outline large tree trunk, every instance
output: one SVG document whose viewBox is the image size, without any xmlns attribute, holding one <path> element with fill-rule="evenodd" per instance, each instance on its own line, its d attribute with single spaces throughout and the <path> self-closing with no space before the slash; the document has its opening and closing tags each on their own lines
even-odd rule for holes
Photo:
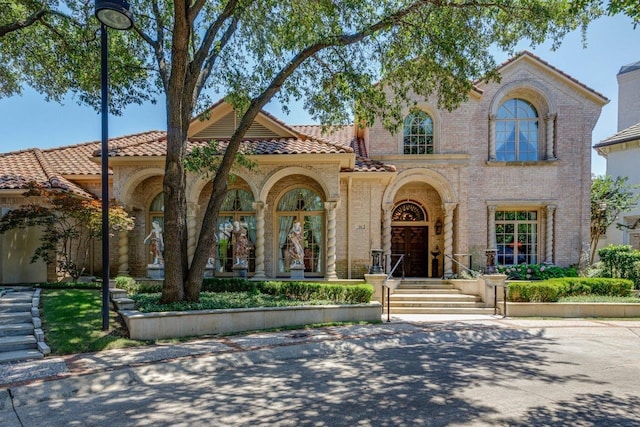
<svg viewBox="0 0 640 427">
<path fill-rule="evenodd" d="M 186 197 L 186 174 L 183 162 L 186 151 L 186 141 L 189 122 L 192 112 L 191 102 L 183 100 L 192 98 L 185 95 L 185 82 L 188 71 L 188 42 L 190 38 L 190 24 L 188 20 L 188 6 L 185 0 L 176 0 L 174 4 L 175 19 L 173 31 L 172 62 L 166 100 L 167 116 L 167 151 L 163 187 L 164 193 L 165 249 L 164 253 L 165 271 L 165 278 L 161 300 L 161 304 L 184 300 L 185 281 L 188 271 L 187 246 Z"/>
</svg>

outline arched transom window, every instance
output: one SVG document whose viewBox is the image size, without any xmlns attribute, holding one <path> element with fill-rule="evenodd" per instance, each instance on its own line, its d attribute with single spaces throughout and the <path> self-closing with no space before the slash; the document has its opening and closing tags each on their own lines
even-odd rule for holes
<svg viewBox="0 0 640 427">
<path fill-rule="evenodd" d="M 515 98 L 507 101 L 500 106 L 496 119 L 496 159 L 500 161 L 536 161 L 539 157 L 539 120 L 537 111 L 530 103 L 522 99 Z"/>
<path fill-rule="evenodd" d="M 404 154 L 433 154 L 434 150 L 434 140 L 433 121 L 430 115 L 422 111 L 417 111 L 407 116 L 404 121 L 403 136 L 403 150 Z"/>
</svg>

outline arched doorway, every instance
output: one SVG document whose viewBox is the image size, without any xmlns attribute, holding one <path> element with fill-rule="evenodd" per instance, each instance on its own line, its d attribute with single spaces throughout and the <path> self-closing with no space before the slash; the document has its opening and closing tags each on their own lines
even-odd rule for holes
<svg viewBox="0 0 640 427">
<path fill-rule="evenodd" d="M 401 255 L 404 256 L 403 260 L 404 272 L 401 268 L 394 272 L 394 276 L 400 276 L 403 274 L 408 277 L 427 277 L 429 260 L 428 253 L 429 244 L 428 239 L 428 218 L 426 212 L 418 203 L 411 201 L 406 201 L 399 204 L 395 207 L 392 215 L 391 240 L 392 263 L 394 264 Z"/>
</svg>

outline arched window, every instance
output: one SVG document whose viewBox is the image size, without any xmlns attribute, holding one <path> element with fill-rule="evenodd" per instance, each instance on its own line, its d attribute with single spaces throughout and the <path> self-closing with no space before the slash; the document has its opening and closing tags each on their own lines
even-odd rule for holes
<svg viewBox="0 0 640 427">
<path fill-rule="evenodd" d="M 324 245 L 324 206 L 323 201 L 319 194 L 310 189 L 302 188 L 297 188 L 288 191 L 279 200 L 277 206 L 277 228 L 278 232 L 277 239 L 278 274 L 283 275 L 289 273 L 291 263 L 288 238 L 287 237 L 295 221 L 299 221 L 303 228 L 304 242 L 304 255 L 305 277 L 322 276 L 324 271 L 323 253 Z"/>
<path fill-rule="evenodd" d="M 434 140 L 433 121 L 430 115 L 423 111 L 419 111 L 410 114 L 404 119 L 403 138 L 403 150 L 404 154 L 433 154 L 434 150 Z"/>
<path fill-rule="evenodd" d="M 246 228 L 247 234 L 249 251 L 248 262 L 248 271 L 251 272 L 255 271 L 255 245 L 256 237 L 255 216 L 253 206 L 254 199 L 252 193 L 243 189 L 236 188 L 228 190 L 222 205 L 217 224 L 218 229 L 217 242 L 211 257 L 211 263 L 215 262 L 216 274 L 233 273 L 233 266 L 236 261 L 233 257 L 233 246 L 232 231 L 233 223 L 237 221 L 241 227 Z"/>
<path fill-rule="evenodd" d="M 515 98 L 507 101 L 502 104 L 499 109 L 496 118 L 496 130 L 495 134 L 496 142 L 496 159 L 499 161 L 535 161 L 539 159 L 539 118 L 536 109 L 528 102 L 522 99 Z"/>
</svg>

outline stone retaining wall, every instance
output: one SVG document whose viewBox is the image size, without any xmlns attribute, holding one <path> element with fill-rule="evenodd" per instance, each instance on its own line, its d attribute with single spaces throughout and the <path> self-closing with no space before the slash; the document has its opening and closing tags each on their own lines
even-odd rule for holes
<svg viewBox="0 0 640 427">
<path fill-rule="evenodd" d="M 380 322 L 382 311 L 381 303 L 373 302 L 368 304 L 340 305 L 328 305 L 293 307 L 280 307 L 187 311 L 143 313 L 133 310 L 121 310 L 120 312 L 128 328 L 130 338 L 140 340 L 149 340 L 165 338 L 206 335 L 227 333 L 320 323 L 358 321 Z"/>
</svg>

